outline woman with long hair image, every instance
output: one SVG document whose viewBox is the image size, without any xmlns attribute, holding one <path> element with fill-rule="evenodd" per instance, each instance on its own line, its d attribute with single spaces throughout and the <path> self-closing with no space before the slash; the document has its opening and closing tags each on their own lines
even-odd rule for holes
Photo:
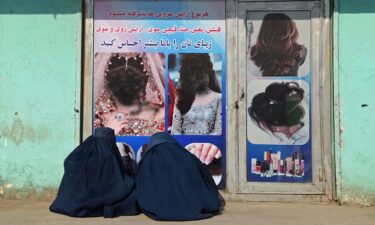
<svg viewBox="0 0 375 225">
<path fill-rule="evenodd" d="M 264 92 L 259 93 L 253 97 L 251 105 L 248 109 L 248 112 L 251 119 L 260 129 L 271 134 L 279 140 L 279 144 L 288 144 L 299 145 L 304 144 L 309 140 L 308 127 L 303 121 L 305 114 L 305 110 L 301 103 L 304 98 L 304 90 L 295 82 L 274 82 L 267 86 Z"/>
<path fill-rule="evenodd" d="M 121 136 L 150 136 L 157 132 L 164 131 L 164 88 L 163 83 L 164 69 L 159 54 L 149 53 L 115 53 L 117 54 L 100 53 L 96 58 L 95 79 L 96 83 L 94 90 L 96 91 L 94 127 L 98 127 L 105 126 L 114 129 L 116 135 Z"/>
<path fill-rule="evenodd" d="M 306 47 L 297 43 L 297 41 L 299 34 L 296 24 L 288 15 L 281 13 L 269 13 L 264 18 L 255 45 L 251 47 L 250 54 L 250 58 L 260 69 L 262 76 L 297 76 L 299 67 L 305 62 L 307 51 Z"/>
<path fill-rule="evenodd" d="M 200 135 L 221 135 L 222 119 L 222 96 L 220 87 L 213 68 L 213 64 L 208 53 L 191 53 L 189 54 L 181 54 L 180 63 L 180 82 L 177 88 L 177 97 L 173 114 L 172 129 L 171 134 L 177 134 Z"/>
</svg>

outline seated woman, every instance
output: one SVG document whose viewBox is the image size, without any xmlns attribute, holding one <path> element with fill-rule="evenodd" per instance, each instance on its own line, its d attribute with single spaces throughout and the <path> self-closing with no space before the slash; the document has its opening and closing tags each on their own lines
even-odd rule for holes
<svg viewBox="0 0 375 225">
<path fill-rule="evenodd" d="M 220 87 L 215 75 L 210 57 L 207 53 L 201 53 L 197 54 L 181 54 L 180 65 L 180 83 L 177 89 L 177 97 L 173 117 L 171 134 L 206 135 L 220 135 L 222 127 L 222 96 Z"/>
<path fill-rule="evenodd" d="M 156 133 L 151 138 L 147 146 L 146 151 L 144 156 L 138 165 L 136 182 L 138 203 L 143 213 L 156 220 L 171 220 L 176 221 L 195 220 L 208 218 L 219 212 L 221 203 L 217 187 L 207 167 L 196 157 L 181 146 L 177 142 L 173 137 L 165 133 Z"/>
<path fill-rule="evenodd" d="M 160 59 L 159 54 L 147 53 L 123 53 L 113 54 L 99 53 L 96 63 L 95 86 L 94 88 L 96 96 L 95 105 L 95 115 L 94 126 L 95 128 L 103 126 L 109 127 L 115 130 L 115 134 L 121 136 L 150 136 L 154 133 L 164 131 L 164 88 L 163 83 L 164 70 Z"/>
<path fill-rule="evenodd" d="M 253 97 L 251 105 L 248 110 L 250 117 L 257 125 L 261 129 L 270 133 L 280 140 L 278 144 L 289 144 L 298 145 L 305 144 L 309 138 L 308 126 L 302 122 L 305 114 L 305 111 L 301 103 L 304 97 L 304 91 L 296 82 L 286 82 L 278 83 L 276 82 L 269 85 L 264 92 L 258 94 Z"/>
<path fill-rule="evenodd" d="M 89 137 L 70 153 L 64 161 L 64 173 L 57 196 L 50 207 L 50 211 L 74 217 L 92 217 L 103 216 L 109 218 L 127 215 L 134 215 L 139 214 L 139 210 L 136 197 L 135 186 L 135 181 L 132 175 L 127 174 L 126 165 L 123 165 L 119 150 L 116 145 L 114 130 L 106 127 L 96 128 L 93 135 Z"/>
<path fill-rule="evenodd" d="M 257 40 L 255 45 L 251 47 L 250 53 L 251 57 L 250 59 L 253 60 L 255 65 L 259 67 L 262 73 L 262 76 L 297 76 L 299 67 L 304 63 L 307 53 L 306 47 L 297 43 L 298 35 L 297 26 L 290 17 L 282 13 L 270 13 L 265 16 L 262 23 Z"/>
</svg>

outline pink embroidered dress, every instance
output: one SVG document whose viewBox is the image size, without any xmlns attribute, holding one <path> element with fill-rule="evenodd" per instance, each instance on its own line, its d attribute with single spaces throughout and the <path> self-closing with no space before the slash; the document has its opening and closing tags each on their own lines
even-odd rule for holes
<svg viewBox="0 0 375 225">
<path fill-rule="evenodd" d="M 104 126 L 113 128 L 118 136 L 150 136 L 157 132 L 162 132 L 165 130 L 164 117 L 164 92 L 164 68 L 162 65 L 161 59 L 158 53 L 118 53 L 122 56 L 126 57 L 141 56 L 145 70 L 149 76 L 145 91 L 146 94 L 143 101 L 148 103 L 151 109 L 140 113 L 140 117 L 130 115 L 119 111 L 118 103 L 112 95 L 104 87 L 104 74 L 110 60 L 110 58 L 114 55 L 110 53 L 98 53 L 95 57 L 95 80 L 94 93 L 95 97 L 94 114 L 94 128 Z M 110 122 L 116 120 L 116 125 L 109 125 Z"/>
</svg>

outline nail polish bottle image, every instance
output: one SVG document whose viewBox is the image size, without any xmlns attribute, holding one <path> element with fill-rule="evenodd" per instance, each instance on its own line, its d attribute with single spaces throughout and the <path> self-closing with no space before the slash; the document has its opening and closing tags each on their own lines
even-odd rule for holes
<svg viewBox="0 0 375 225">
<path fill-rule="evenodd" d="M 299 152 L 295 152 L 295 168 L 299 168 L 300 162 L 299 156 Z"/>
<path fill-rule="evenodd" d="M 260 174 L 261 172 L 261 161 L 257 160 L 259 161 L 256 161 L 256 174 Z"/>
<path fill-rule="evenodd" d="M 272 149 L 269 149 L 267 157 L 267 161 L 269 166 L 269 168 L 267 172 L 268 172 L 268 177 L 274 176 L 273 175 L 273 164 L 271 156 L 272 152 Z"/>
<path fill-rule="evenodd" d="M 263 160 L 266 161 L 268 160 L 268 152 L 266 150 L 264 153 L 264 156 Z"/>
<path fill-rule="evenodd" d="M 286 175 L 286 163 L 287 165 L 286 160 L 282 160 L 281 173 L 282 175 Z"/>
<path fill-rule="evenodd" d="M 287 176 L 289 177 L 293 175 L 290 173 L 292 169 L 292 157 L 287 157 L 285 160 L 286 166 L 285 164 L 286 168 L 286 174 L 285 172 L 286 176 Z"/>
<path fill-rule="evenodd" d="M 261 177 L 266 177 L 264 176 L 268 177 L 269 165 L 267 161 L 262 161 L 261 166 Z"/>
<path fill-rule="evenodd" d="M 301 164 L 302 176 L 304 176 L 305 168 L 304 156 L 304 152 L 302 152 L 301 155 Z"/>
<path fill-rule="evenodd" d="M 256 158 L 252 158 L 251 161 L 251 173 L 256 174 Z"/>
<path fill-rule="evenodd" d="M 269 168 L 268 173 L 271 178 L 274 174 L 273 165 L 273 163 L 271 159 L 269 162 Z"/>
<path fill-rule="evenodd" d="M 293 153 L 292 156 L 292 167 L 290 173 L 290 174 L 294 176 L 295 174 L 295 168 L 296 170 L 295 163 L 295 153 Z"/>
<path fill-rule="evenodd" d="M 267 153 L 267 160 L 270 164 L 271 160 L 271 151 L 270 149 Z"/>
<path fill-rule="evenodd" d="M 281 151 L 277 151 L 277 173 L 279 174 L 281 171 L 280 160 L 281 162 Z"/>
<path fill-rule="evenodd" d="M 271 158 L 272 164 L 273 174 L 276 175 L 278 174 L 278 158 L 279 160 L 278 155 L 277 153 L 273 153 L 272 155 L 271 153 Z"/>
</svg>

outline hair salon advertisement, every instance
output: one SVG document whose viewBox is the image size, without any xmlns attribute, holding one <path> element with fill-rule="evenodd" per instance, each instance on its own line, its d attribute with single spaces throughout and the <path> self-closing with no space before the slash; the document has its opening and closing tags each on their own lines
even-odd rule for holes
<svg viewBox="0 0 375 225">
<path fill-rule="evenodd" d="M 269 12 L 256 11 L 247 13 L 247 180 L 255 182 L 312 182 L 311 123 L 311 75 L 310 57 L 311 53 L 310 30 L 310 11 L 277 11 Z"/>
<path fill-rule="evenodd" d="M 124 1 L 94 0 L 94 49 L 93 128 L 104 126 L 114 128 L 116 135 L 119 149 L 123 157 L 129 155 L 139 161 L 145 153 L 145 147 L 151 135 L 157 132 L 166 132 L 172 134 L 181 145 L 209 166 L 210 171 L 219 187 L 224 187 L 225 161 L 226 132 L 225 127 L 225 70 L 225 0 L 204 1 L 190 0 L 185 1 L 151 0 L 132 0 Z"/>
</svg>

